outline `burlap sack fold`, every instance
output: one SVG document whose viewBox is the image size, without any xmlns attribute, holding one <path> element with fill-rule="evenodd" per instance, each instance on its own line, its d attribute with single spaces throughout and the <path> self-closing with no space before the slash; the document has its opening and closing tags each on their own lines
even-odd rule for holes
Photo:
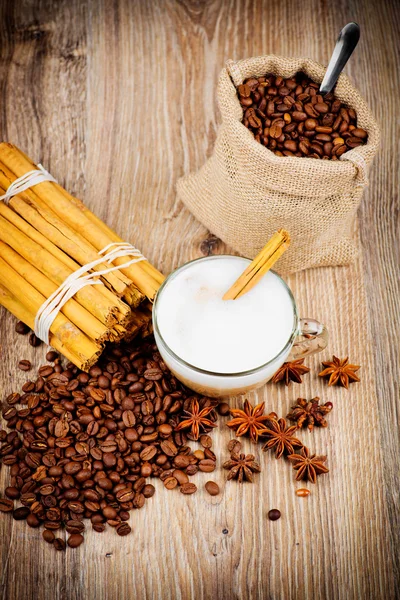
<svg viewBox="0 0 400 600">
<path fill-rule="evenodd" d="M 241 122 L 243 113 L 235 88 L 250 76 L 261 76 L 269 73 L 289 77 L 300 71 L 307 73 L 315 82 L 321 82 L 326 68 L 310 59 L 264 56 L 237 61 L 229 61 L 220 74 L 218 86 L 218 101 L 222 119 L 212 155 L 198 172 L 179 179 L 177 186 L 178 196 L 202 224 L 242 255 L 253 258 L 277 228 L 283 227 L 291 233 L 292 245 L 276 265 L 280 273 L 288 273 L 311 267 L 348 264 L 357 256 L 357 246 L 354 236 L 354 223 L 356 212 L 367 178 L 368 167 L 379 147 L 379 128 L 367 105 L 345 75 L 340 76 L 334 93 L 338 98 L 357 111 L 358 125 L 368 131 L 368 143 L 344 153 L 338 162 L 296 157 L 279 157 L 256 141 L 251 133 Z"/>
</svg>

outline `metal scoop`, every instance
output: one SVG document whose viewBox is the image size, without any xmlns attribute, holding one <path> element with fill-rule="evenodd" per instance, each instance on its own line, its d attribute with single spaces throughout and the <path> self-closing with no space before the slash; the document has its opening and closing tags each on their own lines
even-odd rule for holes
<svg viewBox="0 0 400 600">
<path fill-rule="evenodd" d="M 358 24 L 354 22 L 350 22 L 341 30 L 329 63 L 323 80 L 320 86 L 320 93 L 326 93 L 331 92 L 335 85 L 339 76 L 358 43 L 360 36 L 360 28 Z"/>
</svg>

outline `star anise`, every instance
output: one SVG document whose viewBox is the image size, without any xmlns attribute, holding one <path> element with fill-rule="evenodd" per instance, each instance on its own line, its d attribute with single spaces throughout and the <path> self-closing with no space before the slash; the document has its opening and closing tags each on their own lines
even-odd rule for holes
<svg viewBox="0 0 400 600">
<path fill-rule="evenodd" d="M 327 427 L 328 424 L 324 416 L 331 411 L 333 406 L 331 402 L 326 403 L 323 405 L 319 405 L 319 397 L 316 397 L 308 401 L 302 398 L 298 398 L 296 404 L 292 407 L 292 411 L 285 417 L 291 421 L 297 422 L 297 426 L 299 429 L 303 427 L 306 424 L 311 432 L 315 424 L 316 426 Z"/>
<path fill-rule="evenodd" d="M 179 431 L 183 429 L 191 429 L 191 434 L 194 440 L 198 439 L 200 433 L 200 429 L 217 427 L 217 425 L 210 420 L 206 418 L 209 413 L 214 409 L 214 406 L 210 406 L 203 408 L 201 411 L 199 407 L 199 403 L 197 400 L 193 400 L 190 410 L 186 410 L 184 411 L 188 417 L 179 423 L 175 429 L 175 431 Z"/>
<path fill-rule="evenodd" d="M 275 383 L 283 381 L 287 387 L 291 381 L 302 383 L 302 375 L 309 372 L 310 370 L 309 368 L 303 365 L 304 359 L 299 359 L 288 362 L 285 362 L 277 371 L 272 378 L 272 382 Z"/>
<path fill-rule="evenodd" d="M 229 470 L 228 479 L 229 480 L 236 478 L 241 483 L 245 480 L 253 483 L 253 473 L 257 473 L 261 472 L 261 467 L 255 460 L 255 456 L 251 454 L 246 455 L 242 453 L 238 454 L 233 451 L 230 459 L 223 464 L 223 468 Z"/>
<path fill-rule="evenodd" d="M 292 454 L 287 457 L 293 464 L 293 468 L 297 471 L 296 480 L 299 481 L 304 479 L 316 484 L 316 479 L 318 475 L 329 472 L 329 469 L 324 464 L 327 457 L 323 456 L 310 455 L 310 451 L 304 445 L 299 454 Z"/>
<path fill-rule="evenodd" d="M 340 359 L 333 355 L 333 360 L 330 362 L 321 362 L 325 369 L 319 373 L 319 377 L 329 377 L 328 385 L 331 386 L 339 382 L 343 386 L 348 390 L 349 383 L 361 381 L 355 373 L 355 371 L 359 370 L 360 366 L 348 363 L 348 356 L 344 359 Z"/>
<path fill-rule="evenodd" d="M 284 452 L 288 454 L 292 454 L 295 447 L 301 448 L 303 446 L 302 442 L 293 435 L 297 429 L 296 425 L 288 427 L 285 418 L 281 418 L 277 420 L 275 419 L 270 421 L 270 426 L 262 435 L 268 437 L 268 441 L 264 444 L 263 448 L 264 452 L 270 449 L 275 449 L 276 458 L 280 458 Z"/>
<path fill-rule="evenodd" d="M 253 407 L 246 398 L 244 405 L 244 409 L 231 409 L 230 412 L 234 418 L 226 423 L 227 426 L 235 430 L 236 436 L 239 437 L 249 433 L 251 440 L 257 443 L 259 435 L 263 433 L 267 428 L 264 423 L 270 420 L 272 415 L 276 416 L 274 412 L 269 415 L 263 415 L 265 403 L 261 403 Z"/>
</svg>

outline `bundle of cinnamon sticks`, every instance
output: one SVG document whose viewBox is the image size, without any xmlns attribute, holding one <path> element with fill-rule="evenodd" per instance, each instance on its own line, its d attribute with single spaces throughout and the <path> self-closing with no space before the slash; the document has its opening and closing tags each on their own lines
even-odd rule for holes
<svg viewBox="0 0 400 600">
<path fill-rule="evenodd" d="M 75 198 L 54 181 L 44 181 L 10 198 L 7 203 L 0 201 L 0 304 L 33 329 L 37 312 L 48 297 L 55 292 L 64 281 L 81 267 L 99 259 L 99 252 L 109 245 L 124 241 L 88 209 L 81 201 Z M 151 317 L 151 302 L 164 278 L 146 259 L 131 265 L 129 256 L 122 256 L 112 261 L 112 265 L 119 268 L 98 277 L 103 285 L 86 285 L 63 305 L 50 327 L 49 341 L 53 347 L 81 369 L 88 370 L 98 359 L 106 342 L 111 342 L 149 332 Z M 4 195 L 13 182 L 38 167 L 17 147 L 9 143 L 0 143 L 0 195 Z M 101 263 L 94 266 L 94 271 L 105 271 L 110 265 Z"/>
</svg>

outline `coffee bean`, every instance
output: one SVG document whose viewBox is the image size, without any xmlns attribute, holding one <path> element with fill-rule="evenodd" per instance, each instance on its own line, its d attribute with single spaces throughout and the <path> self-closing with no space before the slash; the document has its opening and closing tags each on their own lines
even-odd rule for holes
<svg viewBox="0 0 400 600">
<path fill-rule="evenodd" d="M 65 527 L 68 533 L 72 534 L 76 533 L 80 533 L 84 531 L 85 528 L 83 523 L 81 522 L 83 521 L 75 520 L 68 520 L 66 523 Z"/>
<path fill-rule="evenodd" d="M 53 532 L 49 530 L 45 529 L 42 534 L 43 539 L 48 543 L 52 544 L 54 542 L 55 538 L 55 536 Z"/>
<path fill-rule="evenodd" d="M 236 439 L 231 439 L 229 442 L 227 447 L 229 452 L 232 453 L 236 453 L 236 454 L 240 453 L 240 452 L 242 445 L 240 441 Z"/>
<path fill-rule="evenodd" d="M 205 485 L 205 488 L 208 493 L 212 496 L 215 496 L 219 494 L 220 493 L 220 489 L 217 483 L 216 483 L 212 481 L 208 481 Z"/>
<path fill-rule="evenodd" d="M 171 476 L 167 478 L 166 478 L 163 483 L 166 488 L 170 490 L 175 488 L 178 484 L 178 480 L 175 477 Z"/>
<path fill-rule="evenodd" d="M 21 507 L 16 509 L 13 511 L 13 518 L 16 520 L 25 520 L 30 513 L 30 512 L 29 508 L 25 507 Z"/>
<path fill-rule="evenodd" d="M 73 533 L 75 534 L 70 535 L 67 541 L 68 546 L 72 548 L 76 548 L 82 544 L 84 540 L 84 538 L 81 534 L 77 533 Z"/>
<path fill-rule="evenodd" d="M 176 456 L 175 455 L 173 462 L 176 467 L 180 469 L 183 469 L 189 466 L 190 462 L 190 460 L 189 456 L 180 454 Z"/>
<path fill-rule="evenodd" d="M 203 435 L 201 435 L 199 440 L 201 445 L 205 448 L 211 448 L 212 444 L 212 440 L 210 436 L 205 434 Z"/>
<path fill-rule="evenodd" d="M 175 456 L 178 452 L 177 448 L 173 442 L 169 440 L 166 440 L 161 442 L 160 446 L 162 451 L 168 456 Z"/>
<path fill-rule="evenodd" d="M 1 498 L 0 499 L 0 512 L 10 512 L 12 511 L 14 507 L 14 503 L 11 499 Z"/>
<path fill-rule="evenodd" d="M 268 518 L 273 521 L 278 520 L 281 516 L 281 512 L 277 509 L 271 509 L 268 513 Z"/>
<path fill-rule="evenodd" d="M 53 542 L 53 547 L 54 545 L 55 550 L 59 551 L 63 551 L 66 549 L 66 545 L 65 541 L 61 538 L 55 538 Z"/>
<path fill-rule="evenodd" d="M 215 470 L 216 466 L 216 462 L 210 459 L 205 459 L 200 461 L 198 465 L 200 470 L 200 471 L 207 472 L 211 472 Z"/>
<path fill-rule="evenodd" d="M 124 522 L 123 522 L 116 526 L 116 531 L 119 536 L 125 536 L 129 534 L 132 530 L 128 523 Z"/>
<path fill-rule="evenodd" d="M 34 333 L 31 333 L 29 337 L 29 342 L 31 346 L 36 347 L 40 346 L 42 342 Z"/>
<path fill-rule="evenodd" d="M 188 495 L 191 494 L 195 493 L 197 490 L 197 486 L 193 483 L 184 483 L 180 488 L 181 493 Z"/>
<path fill-rule="evenodd" d="M 188 476 L 184 471 L 177 469 L 175 469 L 172 474 L 174 478 L 178 481 L 179 485 L 181 485 L 187 483 L 189 480 Z M 165 486 L 165 481 L 164 484 Z"/>
<path fill-rule="evenodd" d="M 54 362 L 58 357 L 59 359 L 59 354 L 55 351 L 48 351 L 46 354 L 46 360 L 49 362 Z"/>
<path fill-rule="evenodd" d="M 6 488 L 5 489 L 5 495 L 9 498 L 13 500 L 19 498 L 20 494 L 19 490 L 15 487 L 10 486 Z"/>
<path fill-rule="evenodd" d="M 229 415 L 230 409 L 229 403 L 223 402 L 218 405 L 217 409 L 220 415 L 223 416 Z"/>
<path fill-rule="evenodd" d="M 21 321 L 17 321 L 16 325 L 15 326 L 15 330 L 18 334 L 23 335 L 25 335 L 29 333 L 30 332 L 30 328 Z"/>
<path fill-rule="evenodd" d="M 149 380 L 154 381 L 162 379 L 163 374 L 161 370 L 153 368 L 154 369 L 147 369 L 144 373 L 143 375 L 145 379 Z"/>
<path fill-rule="evenodd" d="M 31 513 L 27 516 L 26 521 L 29 527 L 35 528 L 39 527 L 41 523 L 37 516 L 36 515 Z"/>
<path fill-rule="evenodd" d="M 191 476 L 195 475 L 198 471 L 199 470 L 197 465 L 193 464 L 190 464 L 186 469 L 186 473 L 190 476 Z"/>
<path fill-rule="evenodd" d="M 30 370 L 32 366 L 30 361 L 28 360 L 22 359 L 24 360 L 20 360 L 18 364 L 18 368 L 23 371 L 28 371 Z"/>
<path fill-rule="evenodd" d="M 150 484 L 147 484 L 143 487 L 142 492 L 142 493 L 145 498 L 149 498 L 153 496 L 155 493 L 155 488 L 154 486 Z"/>
<path fill-rule="evenodd" d="M 364 129 L 360 128 L 356 128 L 352 130 L 352 135 L 354 136 L 362 139 L 366 139 L 368 136 L 367 132 Z"/>
</svg>

